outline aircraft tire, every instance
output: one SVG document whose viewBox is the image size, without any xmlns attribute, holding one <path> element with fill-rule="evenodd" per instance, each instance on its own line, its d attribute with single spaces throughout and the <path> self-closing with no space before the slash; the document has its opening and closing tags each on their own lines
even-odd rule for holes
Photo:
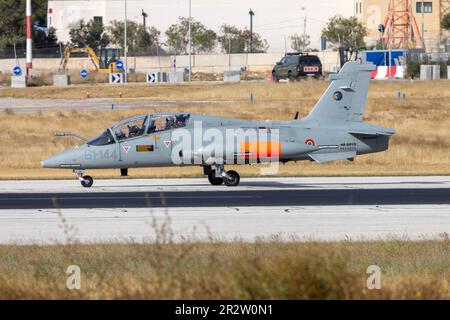
<svg viewBox="0 0 450 320">
<path fill-rule="evenodd" d="M 220 177 L 215 177 L 215 172 L 213 171 L 212 173 L 208 175 L 208 179 L 211 185 L 222 185 L 224 182 L 224 178 Z"/>
<path fill-rule="evenodd" d="M 226 172 L 227 176 L 227 177 L 224 178 L 224 181 L 225 185 L 231 187 L 236 186 L 238 185 L 240 181 L 240 177 L 238 173 L 235 171 L 231 170 Z"/>
<path fill-rule="evenodd" d="M 83 176 L 83 180 L 81 180 L 81 185 L 86 188 L 90 188 L 93 184 L 93 178 L 90 176 Z"/>
</svg>

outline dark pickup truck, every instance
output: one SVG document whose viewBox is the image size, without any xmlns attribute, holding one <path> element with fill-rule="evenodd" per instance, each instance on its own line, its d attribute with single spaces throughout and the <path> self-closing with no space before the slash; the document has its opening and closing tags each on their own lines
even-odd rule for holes
<svg viewBox="0 0 450 320">
<path fill-rule="evenodd" d="M 322 64 L 319 58 L 315 55 L 311 55 L 299 53 L 288 53 L 280 60 L 282 61 L 277 62 L 272 71 L 272 79 L 277 82 L 281 79 L 285 79 L 294 80 L 305 77 L 310 77 L 308 76 L 319 78 L 322 74 Z"/>
</svg>

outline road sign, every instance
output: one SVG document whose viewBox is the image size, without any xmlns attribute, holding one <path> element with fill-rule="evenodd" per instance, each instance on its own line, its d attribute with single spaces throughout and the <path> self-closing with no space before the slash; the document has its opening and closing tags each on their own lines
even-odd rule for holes
<svg viewBox="0 0 450 320">
<path fill-rule="evenodd" d="M 148 73 L 147 76 L 147 83 L 156 83 L 157 81 L 157 74 L 155 73 Z"/>
<path fill-rule="evenodd" d="M 15 66 L 13 69 L 13 71 L 14 75 L 19 76 L 17 75 L 21 75 L 22 71 L 20 67 L 19 66 Z"/>
<path fill-rule="evenodd" d="M 168 74 L 165 72 L 151 72 L 146 74 L 146 82 L 151 84 L 153 83 L 168 82 Z"/>
<path fill-rule="evenodd" d="M 122 61 L 121 60 L 117 60 L 119 61 L 116 61 L 116 67 L 118 70 L 122 70 L 124 67 L 124 65 Z"/>
<path fill-rule="evenodd" d="M 87 77 L 88 73 L 89 72 L 85 69 L 82 69 L 80 74 L 83 79 L 85 79 Z"/>
<path fill-rule="evenodd" d="M 109 83 L 114 84 L 119 84 L 123 83 L 123 73 L 110 73 L 109 76 Z"/>
</svg>

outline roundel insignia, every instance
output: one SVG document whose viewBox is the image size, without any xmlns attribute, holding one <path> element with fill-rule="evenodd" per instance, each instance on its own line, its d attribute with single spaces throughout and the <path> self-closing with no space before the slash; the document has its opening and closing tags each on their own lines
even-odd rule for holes
<svg viewBox="0 0 450 320">
<path fill-rule="evenodd" d="M 343 94 L 339 91 L 335 91 L 337 92 L 334 92 L 333 96 L 334 100 L 339 101 L 343 98 Z"/>
<path fill-rule="evenodd" d="M 312 139 L 308 139 L 306 140 L 305 141 L 305 145 L 311 146 L 315 146 L 315 141 Z"/>
</svg>

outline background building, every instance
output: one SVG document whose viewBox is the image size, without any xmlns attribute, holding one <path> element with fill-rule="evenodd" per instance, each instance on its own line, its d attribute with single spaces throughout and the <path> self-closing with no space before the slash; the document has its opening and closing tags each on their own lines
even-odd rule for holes
<svg viewBox="0 0 450 320">
<path fill-rule="evenodd" d="M 450 11 L 450 0 L 430 0 L 426 1 L 410 0 L 354 0 L 354 14 L 366 25 L 368 32 L 365 43 L 369 46 L 375 46 L 380 39 L 381 35 L 377 28 L 381 24 L 385 24 L 388 13 L 391 5 L 394 12 L 400 29 L 402 25 L 409 24 L 409 32 L 417 26 L 417 29 L 424 41 L 426 50 L 431 52 L 436 51 L 442 51 L 444 48 L 449 36 L 448 32 L 442 29 L 440 23 L 444 15 Z M 421 47 L 421 42 L 417 37 L 416 46 Z M 392 31 L 398 33 L 399 29 Z M 408 33 L 405 37 L 409 37 Z"/>
<path fill-rule="evenodd" d="M 70 29 L 75 26 L 80 19 L 87 21 L 91 19 L 98 19 L 102 21 L 106 24 L 115 19 L 119 19 L 118 15 L 112 15 L 111 12 L 120 12 L 119 5 L 123 2 L 117 1 L 95 0 L 83 0 L 65 1 L 57 0 L 48 2 L 47 26 L 55 28 L 58 41 L 66 42 L 70 41 L 69 34 Z M 123 19 L 123 13 L 120 19 Z"/>
</svg>

